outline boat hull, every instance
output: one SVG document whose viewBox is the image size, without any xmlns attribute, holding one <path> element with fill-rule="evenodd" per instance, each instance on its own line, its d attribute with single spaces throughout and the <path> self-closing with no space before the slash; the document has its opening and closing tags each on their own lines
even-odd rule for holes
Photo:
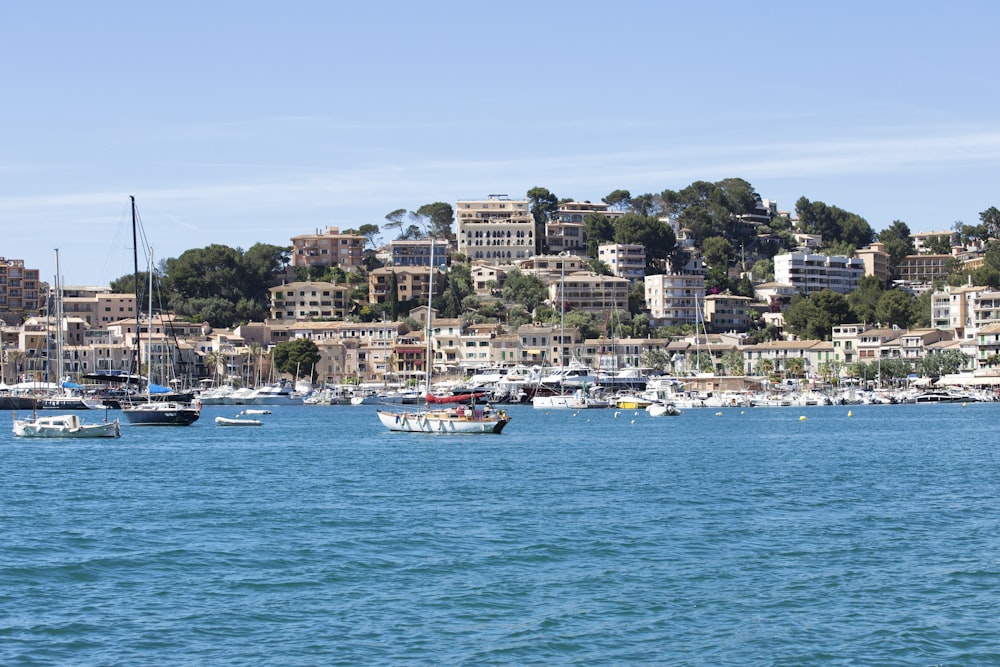
<svg viewBox="0 0 1000 667">
<path fill-rule="evenodd" d="M 256 419 L 234 419 L 217 416 L 214 421 L 219 426 L 262 426 L 262 420 Z"/>
<path fill-rule="evenodd" d="M 377 414 L 382 424 L 391 431 L 398 432 L 432 433 L 479 434 L 500 434 L 511 418 L 503 411 L 483 417 L 467 416 L 461 412 L 449 410 L 418 412 L 400 412 L 379 410 Z"/>
<path fill-rule="evenodd" d="M 141 426 L 184 426 L 192 424 L 200 418 L 200 410 L 196 407 L 172 403 L 158 403 L 155 402 L 127 407 L 123 407 L 122 411 L 130 425 Z"/>
<path fill-rule="evenodd" d="M 98 424 L 82 424 L 75 415 L 58 415 L 60 416 L 43 417 L 33 420 L 14 420 L 13 432 L 16 437 L 73 439 L 98 438 L 117 438 L 121 435 L 119 422 L 117 419 L 111 422 Z"/>
</svg>

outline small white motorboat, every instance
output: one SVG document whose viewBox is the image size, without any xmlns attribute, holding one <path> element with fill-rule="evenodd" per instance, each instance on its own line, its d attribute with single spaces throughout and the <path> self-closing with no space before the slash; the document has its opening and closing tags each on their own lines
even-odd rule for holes
<svg viewBox="0 0 1000 667">
<path fill-rule="evenodd" d="M 645 408 L 648 414 L 653 417 L 664 416 L 679 416 L 681 413 L 677 407 L 671 403 L 667 403 L 656 401 Z"/>
<path fill-rule="evenodd" d="M 220 416 L 215 418 L 215 423 L 220 426 L 262 426 L 263 422 L 259 419 L 237 418 L 228 418 Z"/>
</svg>

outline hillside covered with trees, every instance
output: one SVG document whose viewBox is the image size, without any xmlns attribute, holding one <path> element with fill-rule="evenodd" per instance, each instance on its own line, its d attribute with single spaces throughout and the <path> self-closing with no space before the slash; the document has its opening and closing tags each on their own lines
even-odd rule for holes
<svg viewBox="0 0 1000 667">
<path fill-rule="evenodd" d="M 905 257 L 915 252 L 908 225 L 899 219 L 877 234 L 860 214 L 801 196 L 795 203 L 794 215 L 775 213 L 762 205 L 762 198 L 747 180 L 731 178 L 716 182 L 696 181 L 682 189 L 634 195 L 626 189 L 614 189 L 601 200 L 620 217 L 590 213 L 583 219 L 590 267 L 597 273 L 611 273 L 596 257 L 601 243 L 642 244 L 647 250 L 647 275 L 681 268 L 695 252 L 705 263 L 707 292 L 754 296 L 754 284 L 773 280 L 775 255 L 796 248 L 795 233 L 821 235 L 820 253 L 847 256 L 877 240 L 884 244 L 893 273 Z M 160 262 L 154 273 L 158 308 L 172 310 L 181 317 L 224 327 L 267 317 L 269 289 L 285 280 L 317 280 L 352 285 L 352 318 L 363 321 L 403 316 L 417 303 L 368 304 L 366 275 L 361 271 L 346 271 L 338 266 L 288 269 L 291 248 L 258 243 L 245 250 L 218 244 L 191 250 Z M 829 339 L 831 326 L 847 322 L 875 322 L 902 327 L 930 325 L 929 293 L 919 299 L 867 276 L 852 294 L 825 292 L 793 298 L 785 313 L 786 332 L 805 338 Z M 558 311 L 545 304 L 546 288 L 538 279 L 514 270 L 490 299 L 473 293 L 470 267 L 463 256 L 453 255 L 443 295 L 435 303 L 445 317 L 463 315 L 478 322 L 497 322 L 512 328 L 531 321 L 558 321 Z M 455 238 L 453 206 L 436 201 L 411 211 L 401 207 L 387 214 L 382 225 L 369 224 L 343 232 L 366 236 L 373 251 L 380 242 L 394 239 Z M 953 224 L 964 242 L 986 245 L 983 266 L 966 273 L 957 261 L 945 282 L 955 285 L 971 282 L 1000 289 L 1000 211 L 993 206 L 981 213 L 978 225 Z M 631 291 L 628 312 L 609 315 L 619 335 L 671 335 L 685 331 L 652 327 L 644 309 L 644 286 L 638 282 Z M 545 254 L 545 225 L 566 199 L 543 187 L 533 187 L 525 195 L 536 224 L 537 253 Z M 609 325 L 587 314 L 572 311 L 566 314 L 566 324 L 582 328 L 585 334 L 600 335 Z M 750 333 L 751 339 L 764 340 L 777 337 L 779 332 L 760 324 Z M 693 250 L 680 244 L 666 217 L 674 221 L 694 243 Z M 130 274 L 112 282 L 113 291 L 133 292 L 133 278 Z M 947 236 L 927 242 L 930 250 L 950 251 Z M 379 266 L 372 251 L 366 259 L 366 270 Z M 149 277 L 141 273 L 139 294 Z"/>
</svg>

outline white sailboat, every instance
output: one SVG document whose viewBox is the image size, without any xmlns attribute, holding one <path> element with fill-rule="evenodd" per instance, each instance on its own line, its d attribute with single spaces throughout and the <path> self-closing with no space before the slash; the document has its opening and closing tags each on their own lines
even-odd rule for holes
<svg viewBox="0 0 1000 667">
<path fill-rule="evenodd" d="M 117 419 L 110 422 L 95 424 L 84 424 L 75 413 L 63 415 L 47 415 L 28 420 L 19 420 L 15 418 L 13 424 L 13 434 L 17 437 L 56 438 L 117 438 L 121 436 L 119 423 Z"/>
<path fill-rule="evenodd" d="M 106 412 L 104 424 L 87 424 L 81 421 L 76 414 L 51 415 L 39 417 L 34 413 L 32 419 L 18 419 L 14 414 L 13 433 L 16 437 L 58 438 L 120 438 L 120 425 L 118 419 L 108 422 Z M 58 250 L 56 249 L 56 262 L 55 293 L 56 315 L 57 358 L 56 375 L 61 381 L 64 369 L 63 364 L 63 342 L 62 329 L 63 323 L 62 292 Z"/>
<path fill-rule="evenodd" d="M 432 307 L 435 266 L 434 239 L 431 238 L 430 273 L 426 327 L 425 393 L 426 409 L 410 411 L 378 410 L 377 414 L 380 421 L 389 431 L 400 432 L 427 433 L 500 434 L 510 419 L 505 410 L 496 410 L 488 403 L 465 405 L 451 401 L 456 397 L 436 397 L 431 392 L 431 384 L 433 361 L 431 340 L 433 311 Z"/>
</svg>

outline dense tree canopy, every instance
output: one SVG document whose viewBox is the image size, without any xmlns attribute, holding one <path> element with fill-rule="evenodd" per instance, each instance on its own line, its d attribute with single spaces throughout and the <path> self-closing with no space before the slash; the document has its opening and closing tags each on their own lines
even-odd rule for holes
<svg viewBox="0 0 1000 667">
<path fill-rule="evenodd" d="M 587 243 L 587 255 L 592 258 L 598 257 L 598 248 L 600 244 L 612 242 L 614 238 L 615 230 L 614 226 L 608 217 L 600 213 L 589 213 L 584 216 L 584 232 Z"/>
<path fill-rule="evenodd" d="M 907 256 L 915 253 L 914 244 L 909 227 L 903 221 L 895 220 L 889 227 L 879 233 L 878 240 L 883 244 L 885 252 L 889 255 L 889 265 L 891 278 L 897 278 L 899 268 Z"/>
<path fill-rule="evenodd" d="M 614 242 L 622 244 L 642 244 L 645 248 L 647 265 L 653 270 L 657 270 L 659 263 L 668 258 L 676 247 L 676 237 L 671 226 L 655 218 L 629 213 L 616 220 L 614 224 Z"/>
<path fill-rule="evenodd" d="M 509 272 L 502 288 L 502 293 L 504 301 L 510 304 L 521 304 L 530 315 L 547 297 L 547 287 L 536 277 L 514 269 Z"/>
<path fill-rule="evenodd" d="M 811 202 L 807 197 L 800 197 L 795 206 L 801 232 L 822 235 L 824 244 L 836 241 L 846 242 L 856 248 L 864 247 L 871 243 L 874 235 L 873 230 L 864 218 L 834 206 L 829 206 L 821 202 Z"/>
<path fill-rule="evenodd" d="M 420 220 L 420 226 L 435 238 L 454 240 L 454 209 L 450 204 L 442 202 L 436 202 L 420 206 L 415 213 L 415 218 Z"/>
<path fill-rule="evenodd" d="M 169 258 L 162 263 L 163 275 L 160 295 L 154 295 L 154 303 L 159 304 L 161 299 L 169 304 L 169 308 L 182 317 L 208 322 L 214 326 L 229 327 L 239 322 L 263 318 L 267 312 L 269 297 L 269 288 L 277 284 L 289 257 L 290 248 L 258 243 L 246 251 L 218 244 L 186 251 L 176 258 Z M 133 276 L 127 275 L 112 282 L 114 289 L 129 293 L 133 292 Z M 141 274 L 139 294 L 145 294 L 146 274 Z"/>
<path fill-rule="evenodd" d="M 851 320 L 850 306 L 845 296 L 827 289 L 808 296 L 798 295 L 793 297 L 784 317 L 786 329 L 802 339 L 829 340 L 832 335 L 832 328 Z"/>
<path fill-rule="evenodd" d="M 295 339 L 277 344 L 273 350 L 273 357 L 276 370 L 282 373 L 292 374 L 296 377 L 307 377 L 314 372 L 314 367 L 321 357 L 317 345 L 311 340 L 307 338 L 295 338 Z"/>
</svg>

